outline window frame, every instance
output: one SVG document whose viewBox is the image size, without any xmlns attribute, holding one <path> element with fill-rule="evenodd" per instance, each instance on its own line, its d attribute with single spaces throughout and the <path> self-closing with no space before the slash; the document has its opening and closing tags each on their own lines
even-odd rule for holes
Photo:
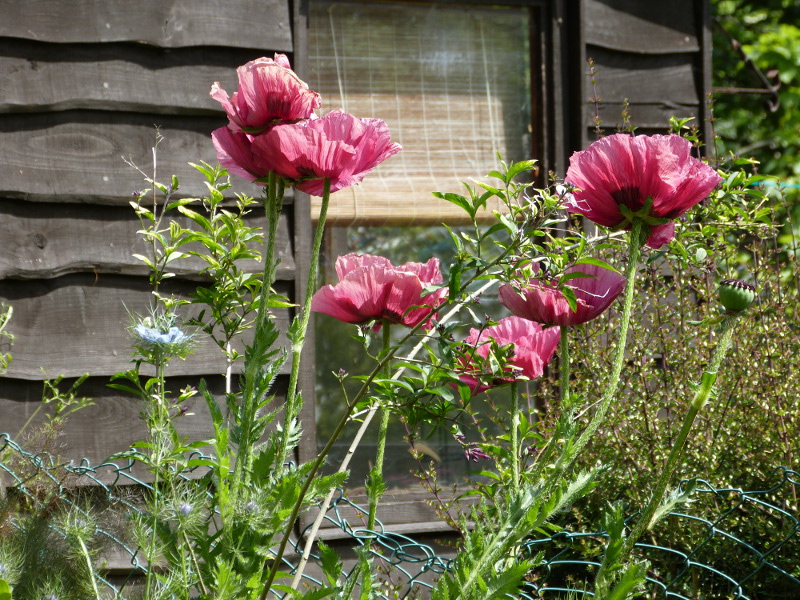
<svg viewBox="0 0 800 600">
<path fill-rule="evenodd" d="M 567 149 L 573 145 L 565 127 L 567 114 L 575 110 L 577 100 L 570 101 L 565 89 L 570 82 L 566 70 L 568 11 L 567 0 L 349 0 L 355 3 L 370 4 L 445 5 L 471 7 L 505 6 L 527 8 L 529 12 L 530 35 L 531 95 L 531 156 L 538 160 L 535 184 L 541 186 L 546 184 L 550 172 L 564 172 Z M 424 499 L 428 495 L 412 489 L 389 491 L 384 498 L 384 510 L 377 516 L 388 529 L 399 532 L 430 532 L 447 531 L 451 528 L 435 515 Z M 317 453 L 315 382 L 315 367 L 313 353 L 309 351 L 304 358 L 300 380 L 303 389 L 304 405 L 301 417 L 305 434 L 298 450 L 298 460 L 305 461 L 313 459 Z M 294 67 L 301 77 L 306 77 L 309 71 L 308 40 L 310 3 L 314 0 L 300 0 L 295 4 L 294 17 L 295 38 Z M 310 198 L 305 194 L 296 191 L 295 231 L 311 231 Z M 299 269 L 308 264 L 310 241 L 306 235 L 299 236 L 295 259 Z M 323 527 L 318 535 L 323 539 L 337 538 L 334 528 Z M 312 511 L 301 518 L 301 530 L 317 516 Z M 297 277 L 298 297 L 304 294 L 305 278 Z M 312 328 L 306 338 L 307 348 L 315 346 Z M 353 494 L 353 501 L 362 501 L 361 495 Z M 393 506 L 390 512 L 385 509 L 386 504 Z M 465 179 L 473 174 L 464 173 Z"/>
</svg>

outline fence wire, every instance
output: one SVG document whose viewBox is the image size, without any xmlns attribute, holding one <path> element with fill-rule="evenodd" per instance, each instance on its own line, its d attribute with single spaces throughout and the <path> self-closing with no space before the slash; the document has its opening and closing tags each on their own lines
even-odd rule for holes
<svg viewBox="0 0 800 600">
<path fill-rule="evenodd" d="M 692 501 L 681 510 L 671 513 L 660 525 L 656 537 L 636 544 L 638 557 L 649 560 L 646 597 L 656 600 L 699 600 L 723 598 L 733 600 L 787 600 L 800 598 L 800 523 L 797 505 L 800 472 L 779 466 L 769 478 L 770 484 L 762 489 L 716 488 L 708 481 L 698 480 Z M 141 510 L 128 491 L 133 486 L 152 488 L 134 474 L 133 461 L 93 465 L 84 458 L 79 464 L 58 462 L 50 453 L 28 453 L 5 434 L 0 434 L 0 497 L 13 491 L 34 507 L 57 496 L 61 504 L 86 515 L 86 509 L 74 500 L 76 487 L 93 489 L 92 496 L 127 511 Z M 451 559 L 437 554 L 433 547 L 387 529 L 378 520 L 374 532 L 363 528 L 364 509 L 353 502 L 340 489 L 325 517 L 329 528 L 338 528 L 357 545 L 371 539 L 371 548 L 386 588 L 383 598 L 425 598 L 437 577 L 451 566 Z M 538 558 L 538 564 L 518 597 L 530 600 L 570 597 L 591 598 L 586 582 L 593 580 L 605 536 L 604 532 L 576 532 L 564 530 L 550 536 L 528 540 L 521 551 Z M 130 574 L 145 573 L 147 566 L 140 558 L 139 550 L 112 529 L 98 528 L 97 535 L 130 558 Z M 114 593 L 117 588 L 104 577 L 98 577 Z M 298 555 L 302 552 L 302 534 L 297 540 L 295 550 Z M 41 491 L 45 484 L 51 491 L 44 497 Z M 292 572 L 294 565 L 286 560 L 287 571 Z M 53 530 L 63 534 L 55 523 L 50 525 Z M 308 575 L 309 583 L 317 581 Z"/>
</svg>

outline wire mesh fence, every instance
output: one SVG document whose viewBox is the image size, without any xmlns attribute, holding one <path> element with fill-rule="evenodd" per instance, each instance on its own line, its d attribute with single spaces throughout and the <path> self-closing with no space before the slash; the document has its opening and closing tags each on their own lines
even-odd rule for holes
<svg viewBox="0 0 800 600">
<path fill-rule="evenodd" d="M 797 507 L 800 473 L 782 466 L 774 470 L 763 489 L 716 488 L 708 481 L 698 480 L 691 502 L 667 517 L 652 537 L 636 545 L 638 557 L 649 560 L 646 596 L 657 600 L 691 600 L 725 598 L 735 600 L 786 600 L 800 598 L 800 524 Z M 151 489 L 135 472 L 132 462 L 91 464 L 87 461 L 64 463 L 47 453 L 28 453 L 6 434 L 0 434 L 0 497 L 16 496 L 19 506 L 41 511 L 56 502 L 79 513 L 87 510 L 85 500 L 77 500 L 75 489 L 91 490 L 91 497 L 120 513 L 142 510 L 131 488 Z M 348 499 L 340 490 L 325 517 L 328 527 L 338 528 L 357 545 L 369 539 L 376 563 L 384 576 L 392 598 L 424 598 L 438 576 L 450 567 L 451 559 L 441 555 L 430 545 L 391 531 L 378 522 L 373 532 L 364 528 L 360 516 L 366 511 Z M 548 537 L 532 537 L 521 550 L 537 557 L 539 566 L 531 572 L 519 598 L 531 599 L 593 596 L 586 588 L 598 564 L 605 533 L 562 530 Z M 116 528 L 101 526 L 96 532 L 115 552 L 128 558 L 130 577 L 147 569 L 138 549 Z M 0 535 L 4 526 L 14 526 L 14 513 L 0 514 Z M 118 584 L 99 576 L 110 592 L 116 592 Z M 301 553 L 302 531 L 296 540 L 296 557 Z M 56 521 L 48 526 L 59 534 Z M 287 561 L 287 572 L 295 567 Z"/>
</svg>

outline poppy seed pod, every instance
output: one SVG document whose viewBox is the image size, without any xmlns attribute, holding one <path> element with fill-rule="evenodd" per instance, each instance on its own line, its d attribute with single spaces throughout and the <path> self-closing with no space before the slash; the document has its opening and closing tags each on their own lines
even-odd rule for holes
<svg viewBox="0 0 800 600">
<path fill-rule="evenodd" d="M 742 312 L 752 304 L 756 296 L 756 291 L 754 286 L 741 280 L 728 279 L 722 281 L 719 286 L 719 297 L 720 301 L 727 311 L 734 313 Z"/>
</svg>

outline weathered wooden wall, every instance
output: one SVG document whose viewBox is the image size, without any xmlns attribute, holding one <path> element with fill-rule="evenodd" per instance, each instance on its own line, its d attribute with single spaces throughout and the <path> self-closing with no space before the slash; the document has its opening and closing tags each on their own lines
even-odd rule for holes
<svg viewBox="0 0 800 600">
<path fill-rule="evenodd" d="M 65 432 L 65 456 L 96 461 L 140 438 L 138 401 L 105 387 L 109 374 L 129 368 L 128 310 L 144 310 L 149 296 L 145 270 L 130 254 L 136 250 L 138 222 L 128 205 L 132 192 L 145 186 L 141 176 L 121 159 L 127 157 L 149 171 L 156 124 L 165 138 L 158 151 L 158 176 L 179 175 L 185 195 L 201 195 L 205 187 L 186 162 L 216 161 L 209 133 L 226 122 L 223 113 L 207 93 L 214 80 L 231 92 L 236 86 L 235 66 L 275 51 L 288 52 L 301 77 L 307 71 L 305 2 L 301 0 L 232 0 L 224 4 L 211 0 L 71 0 L 5 0 L 0 25 L 0 289 L 0 298 L 14 304 L 15 314 L 10 329 L 17 337 L 11 369 L 0 382 L 0 430 L 14 435 L 39 404 L 42 377 L 93 373 L 83 390 L 97 403 L 72 419 Z M 617 127 L 625 98 L 633 121 L 643 131 L 665 130 L 670 116 L 691 116 L 704 128 L 710 57 L 706 0 L 676 0 L 670 3 L 628 0 L 508 0 L 512 4 L 530 5 L 537 15 L 531 34 L 531 61 L 542 85 L 532 90 L 536 155 L 563 176 L 568 155 L 594 139 L 594 91 L 587 75 L 586 57 L 595 60 L 600 117 L 606 129 Z M 299 194 L 281 221 L 279 290 L 298 296 L 298 277 L 307 259 L 310 224 L 306 198 Z M 203 376 L 221 390 L 222 361 L 208 344 L 192 360 L 173 362 L 174 390 Z M 416 500 L 403 497 L 387 512 L 392 523 L 435 521 Z M 207 435 L 203 406 L 195 405 L 195 416 L 180 420 L 186 433 L 196 437 Z M 301 445 L 301 459 L 315 453 L 313 408 L 308 401 L 303 419 L 309 442 Z M 171 286 L 185 294 L 194 286 L 197 263 L 188 263 Z M 307 400 L 313 389 L 313 368 L 305 368 L 303 386 Z M 259 193 L 236 180 L 235 190 Z M 288 311 L 278 317 L 282 326 L 290 318 Z"/>
<path fill-rule="evenodd" d="M 583 125 L 580 132 L 580 145 L 584 146 L 595 139 L 594 126 L 596 106 L 591 98 L 599 97 L 598 115 L 606 132 L 623 124 L 621 114 L 626 99 L 632 123 L 643 133 L 664 132 L 671 116 L 691 118 L 709 140 L 706 97 L 710 89 L 710 63 L 711 55 L 707 0 L 676 0 L 669 2 L 653 2 L 637 0 L 580 0 L 579 56 L 581 69 L 578 82 L 581 102 L 580 115 Z M 591 58 L 595 63 L 596 87 L 592 85 L 587 62 Z"/>
<path fill-rule="evenodd" d="M 93 375 L 82 390 L 97 403 L 72 417 L 64 432 L 62 456 L 99 461 L 141 437 L 138 400 L 105 387 L 111 374 L 130 368 L 129 312 L 146 312 L 150 296 L 145 268 L 130 255 L 144 249 L 137 237 L 139 223 L 128 204 L 134 191 L 147 187 L 142 175 L 125 163 L 124 156 L 150 174 L 157 125 L 164 140 L 158 147 L 157 179 L 178 174 L 182 196 L 202 195 L 206 186 L 187 162 L 217 162 L 209 132 L 227 122 L 218 104 L 209 97 L 210 84 L 218 80 L 230 93 L 238 87 L 234 68 L 253 58 L 296 50 L 289 0 L 236 0 L 222 4 L 213 0 L 143 0 L 133 3 L 126 0 L 6 0 L 0 22 L 0 274 L 0 298 L 15 307 L 10 329 L 16 337 L 11 367 L 0 383 L 0 431 L 14 435 L 39 405 L 43 377 Z M 280 223 L 278 290 L 294 297 L 297 242 L 309 237 L 307 215 L 289 206 Z M 168 373 L 177 377 L 172 390 L 203 377 L 220 390 L 224 358 L 207 342 L 187 361 L 172 360 Z M 197 284 L 198 261 L 179 267 L 179 275 L 167 288 L 184 296 Z M 206 438 L 204 408 L 197 403 L 194 416 L 181 419 L 185 432 Z M 233 189 L 257 196 L 259 189 L 238 179 Z M 277 317 L 283 328 L 291 315 L 286 311 Z"/>
</svg>

